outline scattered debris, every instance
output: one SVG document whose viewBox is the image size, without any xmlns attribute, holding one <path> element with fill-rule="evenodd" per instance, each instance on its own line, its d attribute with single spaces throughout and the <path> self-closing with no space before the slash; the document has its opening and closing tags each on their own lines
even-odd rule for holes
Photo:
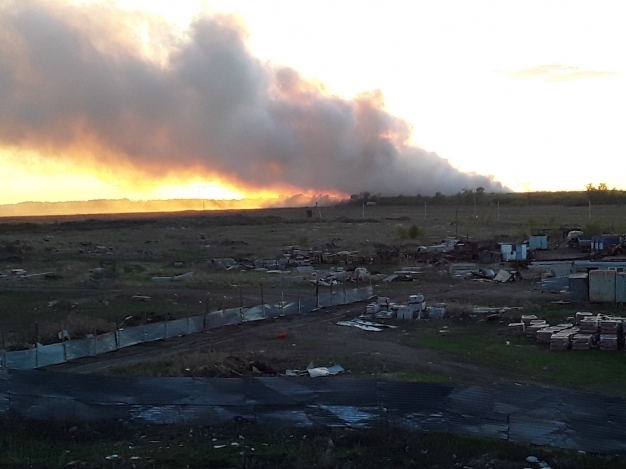
<svg viewBox="0 0 626 469">
<path fill-rule="evenodd" d="M 131 298 L 132 301 L 142 301 L 144 302 L 151 301 L 151 297 L 150 296 L 140 295 L 133 295 Z"/>
<path fill-rule="evenodd" d="M 284 339 L 288 337 L 288 335 L 286 331 L 282 331 L 284 332 L 281 332 L 275 337 L 279 339 Z"/>
<path fill-rule="evenodd" d="M 384 328 L 398 328 L 395 326 L 379 323 L 366 321 L 357 318 L 347 321 L 340 321 L 335 324 L 342 326 L 355 327 L 367 331 L 376 331 L 376 332 L 384 330 Z"/>
<path fill-rule="evenodd" d="M 345 372 L 345 369 L 338 364 L 330 367 L 316 367 L 311 361 L 306 370 L 286 370 L 285 376 L 293 377 L 304 376 L 308 375 L 313 378 L 327 376 L 331 376 L 339 374 Z"/>
</svg>

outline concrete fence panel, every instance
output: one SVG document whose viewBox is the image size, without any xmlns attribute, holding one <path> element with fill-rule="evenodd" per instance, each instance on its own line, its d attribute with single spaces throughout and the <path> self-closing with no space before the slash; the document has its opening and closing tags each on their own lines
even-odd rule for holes
<svg viewBox="0 0 626 469">
<path fill-rule="evenodd" d="M 332 305 L 332 296 L 330 292 L 326 292 L 328 293 L 321 293 L 319 296 L 319 306 L 320 308 L 333 306 Z"/>
<path fill-rule="evenodd" d="M 144 342 L 144 326 L 139 326 L 137 327 L 132 327 L 118 330 L 118 347 L 122 348 L 135 345 Z"/>
<path fill-rule="evenodd" d="M 87 339 L 80 339 L 76 340 L 71 340 L 64 343 L 66 360 L 68 361 L 86 357 L 92 355 L 92 347 L 91 340 Z"/>
<path fill-rule="evenodd" d="M 166 339 L 169 338 L 184 336 L 189 334 L 189 322 L 188 318 L 182 318 L 176 320 L 168 321 L 166 329 Z"/>
<path fill-rule="evenodd" d="M 189 323 L 189 334 L 204 332 L 205 328 L 205 322 L 206 314 L 199 315 L 188 317 Z"/>
<path fill-rule="evenodd" d="M 242 321 L 241 308 L 231 308 L 233 309 L 228 309 L 223 312 L 224 315 L 225 325 L 233 325 L 240 324 Z"/>
<path fill-rule="evenodd" d="M 277 304 L 266 304 L 265 307 L 265 313 L 267 318 L 274 318 L 278 317 L 282 315 L 282 309 L 280 303 L 275 303 Z"/>
<path fill-rule="evenodd" d="M 114 331 L 103 334 L 96 337 L 96 347 L 95 354 L 101 354 L 111 352 L 117 350 L 117 344 L 116 333 Z"/>
<path fill-rule="evenodd" d="M 283 315 L 286 316 L 295 315 L 300 313 L 300 305 L 299 301 L 295 300 L 297 301 L 286 301 L 282 303 L 282 307 Z"/>
<path fill-rule="evenodd" d="M 300 311 L 303 313 L 308 313 L 314 311 L 317 307 L 317 302 L 316 298 L 306 298 L 301 300 L 300 301 Z"/>
<path fill-rule="evenodd" d="M 66 361 L 65 355 L 64 344 L 62 343 L 55 343 L 57 344 L 44 345 L 44 346 L 37 344 L 37 366 L 42 367 L 59 364 Z"/>
<path fill-rule="evenodd" d="M 247 322 L 262 320 L 266 318 L 264 311 L 263 305 L 259 305 L 253 307 L 244 309 L 244 321 Z"/>
<path fill-rule="evenodd" d="M 160 340 L 164 340 L 166 337 L 166 322 L 156 322 L 158 323 L 146 324 L 144 327 L 144 333 L 145 341 L 148 342 Z"/>
<path fill-rule="evenodd" d="M 17 351 L 5 352 L 5 363 L 6 367 L 11 369 L 26 370 L 31 370 L 36 368 L 36 351 L 33 347 L 33 349 L 23 350 Z"/>
</svg>

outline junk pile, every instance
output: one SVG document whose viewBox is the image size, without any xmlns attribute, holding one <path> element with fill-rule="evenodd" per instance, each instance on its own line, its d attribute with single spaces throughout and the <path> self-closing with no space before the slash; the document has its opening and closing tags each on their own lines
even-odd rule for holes
<svg viewBox="0 0 626 469">
<path fill-rule="evenodd" d="M 365 313 L 359 317 L 369 319 L 390 319 L 392 318 L 410 320 L 435 319 L 442 319 L 445 315 L 447 311 L 447 304 L 439 303 L 432 306 L 427 306 L 423 294 L 419 293 L 414 295 L 410 295 L 407 304 L 391 302 L 389 297 L 378 297 L 376 302 L 372 302 L 366 306 Z"/>
<path fill-rule="evenodd" d="M 523 280 L 523 278 L 520 272 L 515 270 L 510 270 L 500 269 L 497 272 L 490 268 L 478 268 L 476 264 L 466 263 L 454 263 L 456 264 L 451 264 L 448 270 L 449 274 L 456 278 L 463 279 L 470 279 L 482 282 L 491 282 L 504 283 Z"/>
<path fill-rule="evenodd" d="M 534 315 L 522 315 L 520 322 L 511 323 L 507 326 L 509 334 L 517 336 L 525 336 L 532 339 L 536 339 L 537 343 L 549 345 L 550 350 L 587 350 L 595 348 L 606 351 L 616 351 L 624 347 L 624 335 L 626 318 L 599 314 L 595 315 L 589 312 L 577 312 L 574 323 L 564 323 L 551 326 L 544 320 L 539 319 Z"/>
</svg>

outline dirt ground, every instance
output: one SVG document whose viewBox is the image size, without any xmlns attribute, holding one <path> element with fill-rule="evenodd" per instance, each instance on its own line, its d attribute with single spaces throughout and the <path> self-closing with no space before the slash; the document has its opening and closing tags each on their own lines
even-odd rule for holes
<svg viewBox="0 0 626 469">
<path fill-rule="evenodd" d="M 312 313 L 223 327 L 200 334 L 137 346 L 94 358 L 87 358 L 49 368 L 50 370 L 83 373 L 115 373 L 122 369 L 137 367 L 136 374 L 145 364 L 171 361 L 182 355 L 199 354 L 200 360 L 190 360 L 190 365 L 183 371 L 182 376 L 218 376 L 227 377 L 284 374 L 287 369 L 305 370 L 309 363 L 324 367 L 340 364 L 349 375 L 391 379 L 416 379 L 455 382 L 474 385 L 490 385 L 496 383 L 541 384 L 525 377 L 521 377 L 489 366 L 482 366 L 455 358 L 425 347 L 416 346 L 411 340 L 425 327 L 444 327 L 456 319 L 426 322 L 393 320 L 385 321 L 397 327 L 378 332 L 369 332 L 354 328 L 337 325 L 337 321 L 354 318 L 364 312 L 366 301 L 348 306 L 328 308 Z M 411 282 L 402 286 L 374 287 L 377 294 L 389 294 L 392 298 L 405 299 L 409 293 L 422 292 L 428 299 L 484 306 L 538 305 L 553 300 L 554 296 L 541 293 L 535 282 L 502 284 L 436 278 L 429 281 Z"/>
<path fill-rule="evenodd" d="M 67 217 L 5 220 L 0 227 L 0 241 L 6 252 L 0 254 L 0 308 L 0 328 L 4 339 L 12 332 L 42 333 L 44 322 L 49 322 L 53 340 L 57 332 L 67 326 L 68 312 L 82 318 L 102 318 L 112 327 L 131 316 L 132 325 L 153 317 L 178 318 L 226 308 L 315 296 L 315 287 L 309 283 L 281 283 L 277 276 L 251 271 L 226 271 L 209 262 L 215 258 L 260 259 L 281 257 L 281 247 L 295 243 L 311 247 L 329 245 L 370 255 L 376 254 L 376 246 L 401 247 L 406 241 L 398 238 L 398 229 L 416 223 L 427 233 L 417 244 L 438 242 L 454 234 L 517 240 L 532 226 L 554 226 L 580 222 L 587 214 L 586 209 L 555 207 L 508 207 L 497 214 L 494 207 L 465 208 L 458 213 L 455 207 L 431 207 L 426 218 L 414 207 L 368 207 L 364 218 L 360 207 L 324 207 L 322 219 L 305 219 L 303 209 L 276 209 L 261 211 L 127 216 Z M 353 318 L 365 311 L 364 303 L 304 315 L 222 328 L 193 336 L 146 344 L 49 368 L 54 370 L 87 373 L 115 372 L 128 367 L 158 367 L 163 360 L 188 360 L 188 376 L 234 376 L 260 373 L 283 373 L 287 369 L 305 369 L 312 360 L 318 366 L 340 364 L 352 375 L 380 377 L 447 380 L 471 384 L 491 384 L 495 382 L 518 382 L 522 378 L 479 364 L 466 362 L 417 345 L 412 340 L 425 324 L 414 322 L 396 322 L 397 328 L 374 333 L 336 325 L 337 320 Z M 455 278 L 448 273 L 448 264 L 427 267 L 410 282 L 373 284 L 375 295 L 388 296 L 397 301 L 406 301 L 411 294 L 423 293 L 428 304 L 446 302 L 455 312 L 475 306 L 524 307 L 523 312 L 535 312 L 565 297 L 559 294 L 541 293 L 539 275 L 522 270 L 523 280 L 507 284 Z M 387 274 L 416 262 L 402 258 L 365 265 L 370 270 Z M 151 277 L 177 275 L 193 270 L 195 278 L 185 283 L 156 284 Z M 10 273 L 20 268 L 30 273 L 54 272 L 52 278 L 25 280 Z M 541 258 L 579 255 L 567 250 L 558 250 L 554 242 Z M 599 207 L 595 210 L 608 220 L 614 215 L 614 207 Z M 204 365 L 197 365 L 188 356 L 203 353 Z M 151 296 L 151 302 L 132 302 L 133 295 Z M 286 338 L 276 338 L 285 331 Z"/>
</svg>

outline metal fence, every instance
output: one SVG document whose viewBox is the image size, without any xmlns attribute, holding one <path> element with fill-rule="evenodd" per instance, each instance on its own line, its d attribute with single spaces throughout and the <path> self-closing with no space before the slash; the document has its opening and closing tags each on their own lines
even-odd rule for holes
<svg viewBox="0 0 626 469">
<path fill-rule="evenodd" d="M 365 428 L 384 426 L 416 431 L 436 431 L 476 435 L 513 441 L 600 453 L 626 454 L 626 400 L 622 398 L 528 386 L 498 385 L 486 388 L 436 383 L 401 382 L 340 377 L 312 379 L 308 377 L 210 378 L 132 378 L 33 371 L 9 370 L 0 373 L 0 416 L 4 412 L 30 419 L 66 421 L 88 421 L 118 419 L 155 424 L 177 423 L 226 424 L 241 418 L 258 424 L 303 427 L 319 426 Z"/>
<path fill-rule="evenodd" d="M 29 350 L 11 351 L 0 350 L 0 368 L 28 370 L 49 366 L 88 356 L 94 356 L 146 342 L 179 337 L 223 326 L 314 311 L 319 308 L 368 300 L 373 297 L 373 290 L 370 286 L 355 289 L 321 294 L 317 297 L 259 305 L 251 307 L 233 308 L 164 322 L 148 324 L 122 329 L 88 338 L 47 345 L 38 344 Z"/>
</svg>

